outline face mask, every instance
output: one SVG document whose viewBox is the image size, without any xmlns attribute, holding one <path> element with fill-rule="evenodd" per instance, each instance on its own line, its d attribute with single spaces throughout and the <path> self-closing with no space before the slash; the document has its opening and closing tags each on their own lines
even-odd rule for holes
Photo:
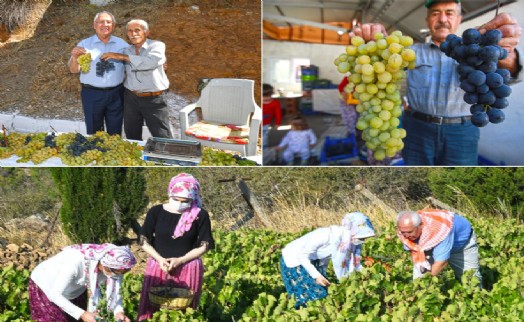
<svg viewBox="0 0 524 322">
<path fill-rule="evenodd" d="M 179 212 L 181 212 L 187 209 L 191 206 L 190 202 L 183 202 L 169 198 L 169 205 L 175 210 Z"/>
<path fill-rule="evenodd" d="M 364 243 L 364 240 L 362 239 L 361 239 L 356 238 L 352 239 L 352 244 L 355 245 L 360 245 Z"/>
</svg>

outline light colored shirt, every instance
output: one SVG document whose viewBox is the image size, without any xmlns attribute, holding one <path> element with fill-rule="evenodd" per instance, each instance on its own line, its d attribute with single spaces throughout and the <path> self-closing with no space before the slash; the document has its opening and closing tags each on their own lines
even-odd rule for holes
<svg viewBox="0 0 524 322">
<path fill-rule="evenodd" d="M 81 308 L 70 302 L 81 295 L 87 289 L 84 256 L 79 251 L 72 249 L 67 249 L 48 259 L 38 265 L 31 274 L 31 278 L 46 295 L 50 301 L 54 303 L 65 312 L 76 319 L 79 319 L 84 312 L 86 308 Z M 117 304 L 113 313 L 123 312 L 122 300 L 120 294 L 117 294 L 116 302 Z M 103 273 L 99 272 L 97 281 L 102 286 L 107 278 Z"/>
<path fill-rule="evenodd" d="M 293 241 L 286 245 L 282 251 L 282 255 L 286 266 L 292 268 L 302 265 L 311 277 L 315 279 L 321 276 L 321 274 L 311 262 L 314 260 L 320 260 L 322 266 L 326 267 L 332 255 L 336 250 L 343 231 L 342 227 L 336 226 L 329 226 L 316 229 Z"/>
<path fill-rule="evenodd" d="M 78 46 L 86 49 L 91 55 L 91 62 L 89 71 L 86 73 L 80 72 L 80 83 L 102 88 L 107 87 L 114 87 L 123 83 L 124 79 L 124 65 L 122 61 L 114 60 L 109 60 L 114 64 L 115 68 L 114 70 L 105 72 L 102 77 L 96 76 L 96 64 L 100 61 L 99 57 L 103 54 L 109 52 L 122 53 L 125 48 L 129 46 L 127 42 L 120 38 L 115 36 L 111 36 L 107 44 L 103 43 L 96 34 L 79 42 Z"/>
<path fill-rule="evenodd" d="M 309 158 L 310 152 L 310 145 L 316 144 L 317 139 L 312 129 L 297 131 L 299 130 L 290 130 L 284 137 L 280 143 L 278 147 L 283 147 L 287 145 L 287 150 L 296 153 L 300 153 L 304 160 L 305 159 Z"/>
<path fill-rule="evenodd" d="M 134 45 L 128 46 L 123 53 L 129 56 L 130 62 L 125 64 L 126 72 L 126 77 L 124 85 L 127 89 L 140 92 L 153 92 L 165 90 L 169 88 L 169 82 L 163 66 L 166 61 L 165 48 L 164 42 L 147 39 L 139 50 L 138 56 Z"/>
<path fill-rule="evenodd" d="M 460 77 L 457 71 L 458 63 L 453 59 L 447 56 L 441 51 L 439 47 L 430 40 L 428 43 L 418 43 L 413 45 L 412 48 L 416 53 L 416 67 L 412 70 L 408 70 L 407 82 L 408 86 L 407 91 L 408 101 L 410 108 L 416 111 L 431 115 L 450 117 L 454 117 L 471 115 L 470 110 L 470 105 L 463 101 L 464 92 L 460 87 Z M 522 81 L 523 76 L 522 66 L 523 60 L 522 51 L 517 51 L 519 58 L 519 74 L 512 82 Z"/>
</svg>

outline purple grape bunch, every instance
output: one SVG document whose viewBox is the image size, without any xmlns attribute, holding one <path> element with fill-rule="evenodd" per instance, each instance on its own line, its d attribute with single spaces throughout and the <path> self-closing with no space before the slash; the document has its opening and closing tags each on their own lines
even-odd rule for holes
<svg viewBox="0 0 524 322">
<path fill-rule="evenodd" d="M 471 28 L 463 31 L 462 38 L 453 34 L 448 35 L 445 41 L 441 43 L 440 48 L 447 56 L 453 58 L 459 63 L 457 70 L 460 76 L 460 88 L 466 91 L 463 98 L 466 103 L 471 104 L 470 111 L 472 115 L 471 122 L 479 128 L 485 126 L 489 123 L 499 123 L 505 120 L 505 116 L 502 110 L 508 106 L 507 98 L 511 93 L 511 89 L 508 85 L 511 76 L 508 69 L 498 69 L 498 60 L 504 60 L 508 55 L 508 51 L 498 45 L 502 37 L 502 33 L 498 30 L 490 30 L 482 35 L 477 29 Z"/>
</svg>

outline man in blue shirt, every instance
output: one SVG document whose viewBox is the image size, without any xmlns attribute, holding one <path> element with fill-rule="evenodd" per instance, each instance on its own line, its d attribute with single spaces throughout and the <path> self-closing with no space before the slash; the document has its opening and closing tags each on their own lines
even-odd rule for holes
<svg viewBox="0 0 524 322">
<path fill-rule="evenodd" d="M 110 12 L 102 11 L 95 16 L 93 26 L 96 34 L 80 42 L 71 52 L 71 57 L 69 61 L 69 68 L 72 73 L 80 73 L 80 81 L 82 85 L 81 95 L 87 134 L 93 134 L 104 129 L 104 121 L 106 130 L 110 134 L 116 134 L 121 135 L 123 120 L 123 95 L 124 89 L 123 85 L 125 68 L 123 63 L 119 61 L 101 62 L 100 57 L 106 52 L 122 52 L 128 45 L 124 40 L 118 37 L 112 36 L 116 23 L 114 16 Z M 77 58 L 88 52 L 91 56 L 91 62 L 89 72 L 80 72 L 80 67 Z"/>
<path fill-rule="evenodd" d="M 411 251 L 414 264 L 413 277 L 418 278 L 427 273 L 436 276 L 449 264 L 453 270 L 457 279 L 460 280 L 465 270 L 473 270 L 475 275 L 481 280 L 479 268 L 479 259 L 476 235 L 467 219 L 451 212 L 440 210 L 425 209 L 419 212 L 405 211 L 399 213 L 397 219 L 397 230 L 398 236 L 404 244 L 404 248 Z M 417 252 L 421 254 L 421 259 L 417 258 Z"/>
<path fill-rule="evenodd" d="M 444 54 L 438 47 L 449 34 L 455 34 L 462 19 L 460 0 L 426 0 L 428 11 L 426 21 L 431 37 L 430 42 L 414 44 L 412 48 L 416 51 L 416 68 L 408 71 L 407 92 L 409 108 L 403 117 L 403 125 L 407 133 L 404 143 L 403 156 L 406 165 L 478 165 L 478 143 L 480 136 L 480 130 L 471 123 L 470 105 L 463 101 L 464 92 L 459 86 L 458 63 Z M 502 13 L 478 29 L 483 34 L 488 30 L 497 29 L 502 32 L 503 37 L 499 45 L 508 50 L 508 58 L 499 61 L 498 67 L 510 70 L 514 82 L 521 81 L 523 77 L 522 66 L 524 59 L 522 52 L 515 49 L 519 43 L 521 28 L 515 18 L 506 13 Z M 380 24 L 366 24 L 354 30 L 354 34 L 363 37 L 366 41 L 371 40 L 376 31 L 385 33 L 385 28 Z"/>
</svg>

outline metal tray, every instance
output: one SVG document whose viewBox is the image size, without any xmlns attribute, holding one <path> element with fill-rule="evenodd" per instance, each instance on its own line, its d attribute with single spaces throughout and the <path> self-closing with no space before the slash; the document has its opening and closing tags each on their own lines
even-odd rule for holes
<svg viewBox="0 0 524 322">
<path fill-rule="evenodd" d="M 202 161 L 202 154 L 201 143 L 193 141 L 150 137 L 145 144 L 143 152 L 145 161 L 152 161 L 156 163 L 170 165 L 178 165 L 187 166 L 196 165 Z"/>
</svg>

